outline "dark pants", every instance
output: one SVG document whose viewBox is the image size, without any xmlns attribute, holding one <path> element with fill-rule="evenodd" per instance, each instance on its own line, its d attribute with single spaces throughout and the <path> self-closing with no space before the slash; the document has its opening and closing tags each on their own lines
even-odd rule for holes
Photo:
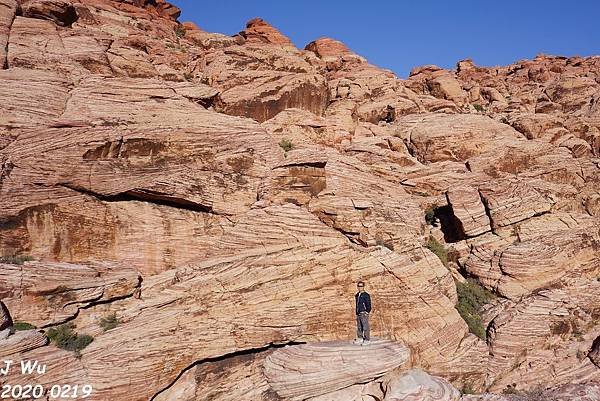
<svg viewBox="0 0 600 401">
<path fill-rule="evenodd" d="M 369 314 L 365 312 L 362 312 L 357 315 L 357 338 L 361 338 L 365 340 L 370 340 L 369 315 Z"/>
</svg>

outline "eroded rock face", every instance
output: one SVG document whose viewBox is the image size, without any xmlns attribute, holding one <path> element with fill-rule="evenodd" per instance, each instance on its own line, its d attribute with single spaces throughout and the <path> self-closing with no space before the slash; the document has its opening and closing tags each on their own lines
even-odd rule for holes
<svg viewBox="0 0 600 401">
<path fill-rule="evenodd" d="M 0 356 L 43 360 L 49 364 L 45 377 L 9 377 L 11 383 L 91 383 L 97 391 L 92 400 L 204 399 L 225 400 L 283 400 L 288 396 L 319 401 L 407 398 L 457 399 L 456 387 L 492 392 L 481 399 L 519 399 L 497 394 L 509 388 L 526 393 L 543 384 L 558 390 L 552 397 L 588 397 L 598 379 L 598 308 L 600 184 L 600 58 L 542 56 L 505 67 L 485 68 L 463 60 L 453 72 L 433 66 L 417 67 L 406 81 L 371 64 L 338 41 L 321 37 L 299 51 L 280 31 L 257 18 L 240 33 L 232 37 L 177 22 L 179 9 L 163 1 L 59 0 L 22 1 L 0 0 L 0 279 L 0 300 L 7 308 L 0 317 Z M 367 376 L 355 370 L 323 369 L 312 358 L 279 363 L 312 372 L 271 385 L 264 369 L 283 350 L 319 349 L 319 343 L 339 341 L 345 350 L 354 331 L 353 292 L 357 279 L 365 280 L 373 298 L 372 335 L 410 348 L 410 366 L 430 372 L 388 372 L 391 346 L 374 343 Z M 481 313 L 486 342 L 471 334 L 455 308 L 458 297 L 454 280 L 464 281 L 464 272 L 499 297 Z M 44 331 L 68 319 L 95 340 L 79 356 L 46 343 Z M 34 323 L 39 329 L 11 334 L 9 320 Z M 98 322 L 114 312 L 118 326 L 105 332 Z M 317 354 L 326 362 L 343 357 L 336 353 Z M 434 220 L 425 221 L 426 210 L 435 210 Z"/>
<path fill-rule="evenodd" d="M 63 263 L 52 263 L 28 262 L 21 266 L 17 265 L 3 264 L 0 273 L 0 280 L 3 290 L 3 299 L 15 320 L 31 323 L 38 327 L 61 323 L 76 316 L 80 309 L 98 302 L 107 302 L 113 299 L 130 296 L 140 287 L 140 277 L 136 271 L 120 266 L 111 265 L 106 263 L 88 266 L 74 265 Z"/>
<path fill-rule="evenodd" d="M 422 371 L 417 369 L 413 369 L 403 374 L 387 379 L 384 383 L 385 401 L 418 400 L 437 400 L 458 401 L 460 398 L 460 392 L 449 383 L 441 378 L 433 377 Z"/>
<path fill-rule="evenodd" d="M 2 0 L 0 3 L 0 69 L 6 68 L 6 60 L 8 40 L 9 34 L 15 17 L 18 4 L 16 0 Z"/>
<path fill-rule="evenodd" d="M 76 10 L 71 1 L 63 0 L 26 0 L 21 3 L 22 14 L 26 17 L 33 18 L 48 19 L 61 26 L 70 26 L 77 20 L 78 16 Z"/>
<path fill-rule="evenodd" d="M 451 206 L 453 215 L 459 220 L 460 224 L 459 231 L 462 236 L 471 237 L 479 235 L 491 230 L 489 217 L 484 204 L 482 203 L 481 194 L 477 189 L 470 186 L 458 186 L 449 188 L 447 195 L 448 204 Z"/>
<path fill-rule="evenodd" d="M 278 350 L 267 357 L 264 365 L 265 373 L 270 385 L 278 395 L 285 399 L 294 400 L 303 400 L 332 393 L 355 384 L 372 381 L 382 376 L 389 371 L 403 365 L 409 359 L 409 351 L 406 347 L 383 340 L 374 340 L 370 345 L 364 346 L 348 343 L 324 343 L 293 346 Z"/>
</svg>

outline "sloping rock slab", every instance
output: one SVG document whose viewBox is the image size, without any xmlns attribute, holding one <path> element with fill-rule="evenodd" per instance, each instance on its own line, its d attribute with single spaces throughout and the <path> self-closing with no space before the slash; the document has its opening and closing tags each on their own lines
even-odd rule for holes
<svg viewBox="0 0 600 401">
<path fill-rule="evenodd" d="M 404 345 L 386 340 L 374 340 L 367 346 L 356 345 L 349 342 L 327 342 L 285 347 L 276 351 L 265 360 L 265 374 L 273 390 L 281 397 L 292 401 L 304 399 L 330 393 L 355 384 L 370 381 L 405 363 L 409 357 L 409 350 Z"/>
<path fill-rule="evenodd" d="M 432 376 L 418 369 L 413 369 L 399 376 L 393 376 L 384 383 L 385 396 L 383 401 L 458 401 L 460 398 L 460 392 L 444 379 Z"/>
</svg>

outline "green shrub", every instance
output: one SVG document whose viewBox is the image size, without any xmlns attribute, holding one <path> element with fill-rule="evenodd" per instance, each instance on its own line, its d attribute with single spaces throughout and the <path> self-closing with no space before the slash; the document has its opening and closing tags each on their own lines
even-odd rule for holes
<svg viewBox="0 0 600 401">
<path fill-rule="evenodd" d="M 13 326 L 14 331 L 22 331 L 31 330 L 36 328 L 36 326 L 26 322 L 15 322 L 14 321 Z"/>
<path fill-rule="evenodd" d="M 294 146 L 292 142 L 289 140 L 285 138 L 284 138 L 279 142 L 279 146 L 286 152 L 290 151 L 292 150 Z"/>
<path fill-rule="evenodd" d="M 109 330 L 114 329 L 119 324 L 119 320 L 114 312 L 100 319 L 99 325 L 105 332 Z"/>
<path fill-rule="evenodd" d="M 430 205 L 425 211 L 425 220 L 429 225 L 433 225 L 435 220 L 435 212 L 438 206 L 436 205 Z"/>
<path fill-rule="evenodd" d="M 505 394 L 519 394 L 519 393 L 514 386 L 508 385 L 507 387 L 503 389 L 502 393 Z"/>
<path fill-rule="evenodd" d="M 31 256 L 27 255 L 11 255 L 7 256 L 1 256 L 0 258 L 0 262 L 2 263 L 19 265 L 23 265 L 25 261 L 30 261 L 34 260 Z"/>
<path fill-rule="evenodd" d="M 79 334 L 74 331 L 75 325 L 72 323 L 66 323 L 59 326 L 49 329 L 46 333 L 47 338 L 59 348 L 71 351 L 78 352 L 86 347 L 93 341 L 93 337 L 85 334 Z"/>
<path fill-rule="evenodd" d="M 176 28 L 175 33 L 178 38 L 181 38 L 185 36 L 186 32 L 186 28 L 180 25 Z"/>
<path fill-rule="evenodd" d="M 463 319 L 467 323 L 470 332 L 484 340 L 486 339 L 486 330 L 483 324 L 480 313 L 483 306 L 491 301 L 495 298 L 494 294 L 484 288 L 472 279 L 467 279 L 465 283 L 457 282 L 456 285 L 457 289 L 458 301 L 456 308 Z"/>
<path fill-rule="evenodd" d="M 476 393 L 469 384 L 465 384 L 462 389 L 461 392 L 463 395 L 476 394 Z"/>
<path fill-rule="evenodd" d="M 430 250 L 441 260 L 445 267 L 448 263 L 448 255 L 446 250 L 444 246 L 441 244 L 434 238 L 430 236 L 426 245 L 426 247 Z"/>
<path fill-rule="evenodd" d="M 473 104 L 473 106 L 477 112 L 483 112 L 484 110 L 483 106 L 478 104 Z"/>
</svg>

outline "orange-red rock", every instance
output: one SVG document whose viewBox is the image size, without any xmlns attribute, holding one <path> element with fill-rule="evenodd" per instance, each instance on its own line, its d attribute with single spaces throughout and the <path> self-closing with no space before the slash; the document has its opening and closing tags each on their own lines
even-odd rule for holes
<svg viewBox="0 0 600 401">
<path fill-rule="evenodd" d="M 278 30 L 260 18 L 255 18 L 247 22 L 245 30 L 241 31 L 239 35 L 244 38 L 247 45 L 264 45 L 264 44 L 295 48 L 290 40 Z"/>
</svg>

